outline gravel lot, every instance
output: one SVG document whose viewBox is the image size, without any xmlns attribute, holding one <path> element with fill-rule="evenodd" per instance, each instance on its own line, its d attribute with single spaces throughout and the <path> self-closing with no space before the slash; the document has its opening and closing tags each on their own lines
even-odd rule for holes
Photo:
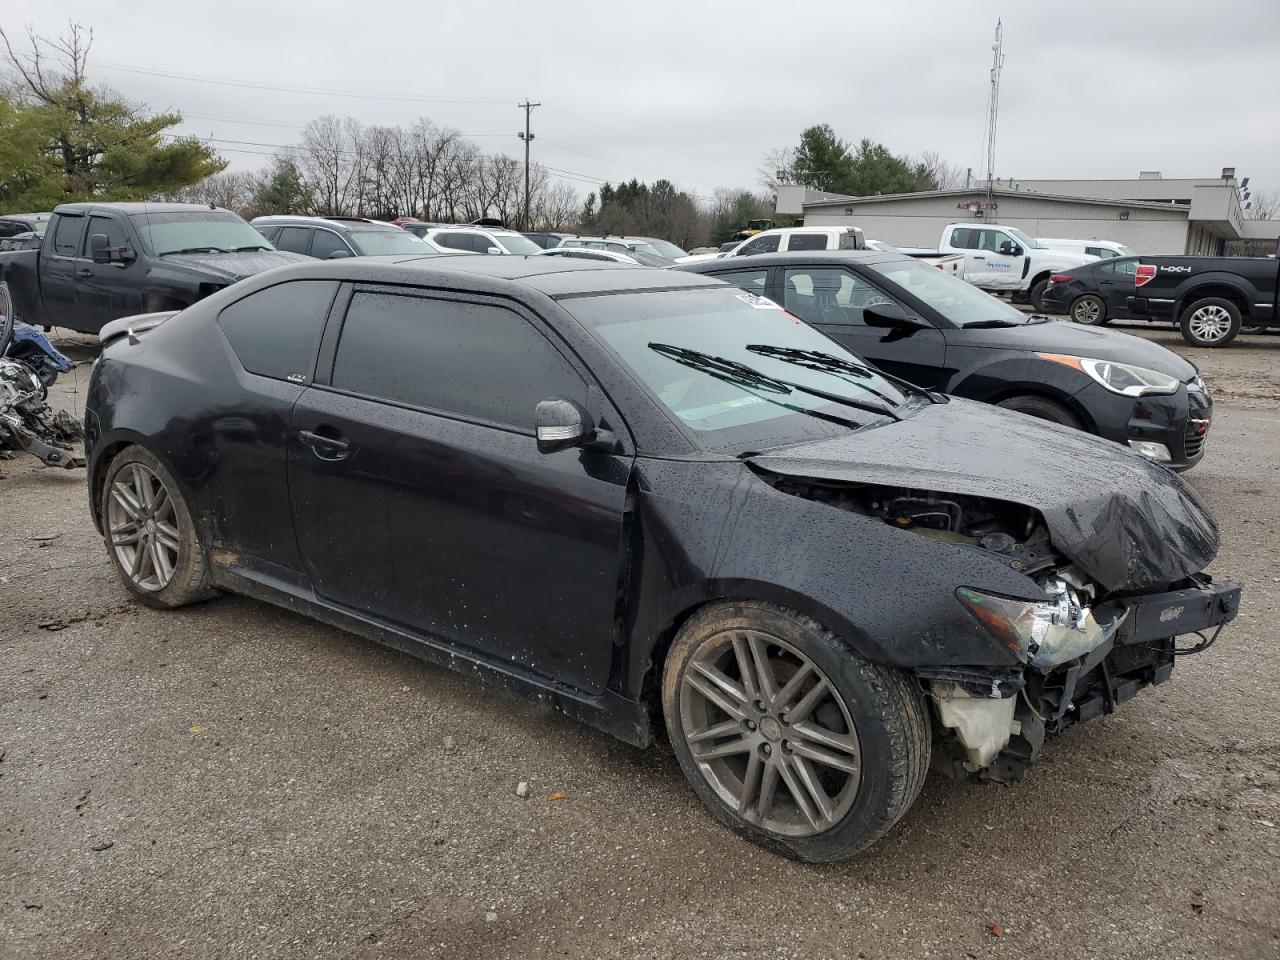
<svg viewBox="0 0 1280 960">
<path fill-rule="evenodd" d="M 703 812 L 666 749 L 638 752 L 525 702 L 264 604 L 232 597 L 166 615 L 133 604 L 115 578 L 88 518 L 82 474 L 47 471 L 30 459 L 0 465 L 0 958 L 514 957 L 955 958 L 1280 957 L 1280 674 L 1274 625 L 1279 615 L 1280 337 L 1247 337 L 1225 351 L 1188 351 L 1174 332 L 1138 329 L 1199 362 L 1219 403 L 1205 461 L 1188 477 L 1214 507 L 1225 541 L 1213 572 L 1246 583 L 1243 612 L 1211 651 L 1181 663 L 1172 681 L 1052 743 L 1027 782 L 1010 788 L 961 785 L 934 778 L 898 829 L 858 860 L 820 869 L 780 860 L 732 837 Z M 83 401 L 87 365 L 58 386 L 65 406 Z M 85 342 L 68 341 L 67 351 L 90 357 Z"/>
</svg>

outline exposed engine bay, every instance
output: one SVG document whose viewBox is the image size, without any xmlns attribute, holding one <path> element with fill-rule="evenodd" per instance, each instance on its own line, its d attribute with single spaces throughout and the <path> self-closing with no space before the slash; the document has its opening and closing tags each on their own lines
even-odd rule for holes
<svg viewBox="0 0 1280 960">
<path fill-rule="evenodd" d="M 1038 755 L 1046 735 L 1111 711 L 1143 687 L 1169 679 L 1176 655 L 1197 652 L 1212 643 L 1212 637 L 1193 648 L 1177 648 L 1175 636 L 1219 627 L 1235 615 L 1240 589 L 1234 584 L 1214 584 L 1204 574 L 1186 578 L 1159 594 L 1111 596 L 1054 547 L 1041 514 L 1029 506 L 983 497 L 760 473 L 777 490 L 873 518 L 909 533 L 970 549 L 1027 576 L 1044 591 L 1044 600 L 1026 601 L 960 586 L 955 596 L 996 643 L 1015 652 L 1019 663 L 1008 668 L 942 666 L 914 670 L 933 706 L 936 723 L 934 766 L 948 776 L 1007 782 L 1020 779 Z"/>
</svg>

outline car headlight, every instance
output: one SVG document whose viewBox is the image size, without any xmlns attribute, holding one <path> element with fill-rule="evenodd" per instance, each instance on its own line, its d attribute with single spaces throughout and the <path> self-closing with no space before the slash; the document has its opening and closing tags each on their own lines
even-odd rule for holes
<svg viewBox="0 0 1280 960">
<path fill-rule="evenodd" d="M 1114 361 L 1047 353 L 1037 353 L 1038 357 L 1079 370 L 1111 392 L 1131 397 L 1151 395 L 1168 395 L 1176 392 L 1181 382 L 1175 377 L 1146 368 Z"/>
<path fill-rule="evenodd" d="M 1014 652 L 1020 659 L 1039 669 L 1049 669 L 1084 655 L 1103 643 L 1118 624 L 1103 627 L 1094 618 L 1091 610 L 1066 583 L 1055 578 L 1044 584 L 1051 599 L 1039 602 L 1014 599 L 991 594 L 966 587 L 956 589 L 956 597 L 995 640 Z"/>
</svg>

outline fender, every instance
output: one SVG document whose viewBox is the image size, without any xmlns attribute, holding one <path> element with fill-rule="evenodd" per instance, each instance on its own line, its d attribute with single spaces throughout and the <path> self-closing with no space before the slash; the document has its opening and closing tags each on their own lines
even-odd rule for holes
<svg viewBox="0 0 1280 960">
<path fill-rule="evenodd" d="M 1242 318 L 1247 321 L 1254 311 L 1254 304 L 1260 302 L 1261 294 L 1253 285 L 1239 276 L 1231 273 L 1213 271 L 1188 278 L 1175 289 L 1173 315 L 1175 319 L 1180 318 L 1184 307 L 1203 295 L 1212 297 L 1212 293 L 1200 294 L 1201 290 L 1211 287 L 1220 287 L 1229 288 L 1238 293 L 1243 304 Z"/>
<path fill-rule="evenodd" d="M 892 528 L 881 521 L 780 492 L 756 475 L 745 462 L 641 459 L 636 462 L 640 537 L 629 559 L 633 566 L 625 608 L 632 620 L 624 625 L 627 663 L 621 674 L 622 695 L 639 697 L 646 676 L 657 667 L 672 630 L 693 609 L 713 599 L 764 599 L 788 606 L 834 630 L 861 655 L 873 661 L 901 667 L 950 664 L 1009 666 L 1015 662 L 1010 652 L 997 647 L 975 622 L 956 615 L 955 585 L 972 582 L 1005 596 L 1042 599 L 1042 590 L 1028 577 L 963 547 Z M 706 490 L 709 482 L 718 493 L 690 500 L 689 491 Z"/>
</svg>

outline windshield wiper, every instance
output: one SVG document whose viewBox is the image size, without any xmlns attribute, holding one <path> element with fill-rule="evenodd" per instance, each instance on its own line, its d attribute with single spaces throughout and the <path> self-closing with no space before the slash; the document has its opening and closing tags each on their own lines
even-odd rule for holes
<svg viewBox="0 0 1280 960">
<path fill-rule="evenodd" d="M 163 256 L 179 254 L 204 253 L 224 253 L 229 252 L 220 248 L 211 246 L 195 247 L 162 252 L 159 256 Z"/>
<path fill-rule="evenodd" d="M 933 402 L 938 402 L 929 392 L 907 381 L 864 364 L 854 362 L 820 351 L 760 344 L 753 344 L 746 347 L 749 352 L 819 371 L 846 374 L 867 379 L 878 377 L 894 383 L 911 391 L 923 393 Z M 869 385 L 842 378 L 882 399 L 887 405 L 896 406 L 901 405 Z"/>
<path fill-rule="evenodd" d="M 649 348 L 669 358 L 737 386 L 752 387 L 774 393 L 788 395 L 796 390 L 832 402 L 888 417 L 896 421 L 903 419 L 893 408 L 844 396 L 795 382 L 772 377 L 737 361 L 696 350 L 660 343 L 649 343 Z M 820 417 L 818 412 L 798 408 Z"/>
<path fill-rule="evenodd" d="M 1025 325 L 1025 322 L 1014 322 L 1003 320 L 994 319 L 964 324 L 963 329 L 985 329 L 1009 327 L 1015 327 Z"/>
<path fill-rule="evenodd" d="M 260 244 L 231 248 L 225 252 L 232 253 L 258 251 L 269 251 L 274 248 Z"/>
</svg>

